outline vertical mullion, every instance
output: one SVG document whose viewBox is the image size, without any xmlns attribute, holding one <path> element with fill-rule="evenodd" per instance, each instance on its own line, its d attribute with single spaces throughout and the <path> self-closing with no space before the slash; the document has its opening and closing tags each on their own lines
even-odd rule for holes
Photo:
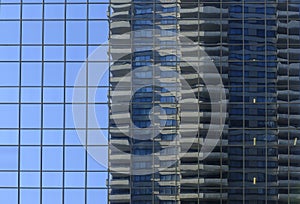
<svg viewBox="0 0 300 204">
<path fill-rule="evenodd" d="M 290 143 L 291 139 L 291 135 L 289 130 L 288 133 L 288 166 L 287 170 L 288 170 L 287 174 L 288 186 L 288 203 L 292 202 L 291 201 L 290 194 L 291 189 L 290 182 L 290 173 L 291 163 L 290 159 L 291 153 L 291 145 Z M 286 1 L 287 6 L 286 4 L 287 12 L 286 10 L 287 16 L 286 22 L 287 28 L 286 30 L 287 34 L 287 48 L 286 46 L 287 52 L 287 66 L 290 66 L 290 62 L 289 47 L 289 42 L 290 44 L 289 37 L 289 22 L 290 18 L 289 17 L 290 13 L 289 12 L 289 1 Z M 290 94 L 288 91 L 287 97 L 288 111 L 288 128 L 290 131 Z M 289 78 L 290 72 L 288 69 L 287 74 L 287 78 L 288 76 L 287 83 L 287 90 L 290 91 L 290 87 Z"/>
<path fill-rule="evenodd" d="M 109 79 L 108 90 L 108 99 L 107 103 L 108 107 L 108 121 L 110 121 L 110 115 L 111 99 L 110 101 L 111 95 L 111 88 L 110 83 L 111 85 L 111 79 L 110 75 L 111 71 L 111 57 L 110 59 L 111 53 L 111 46 L 110 41 L 108 41 L 108 56 L 109 70 L 109 74 L 108 81 Z M 108 149 L 107 147 L 108 155 L 108 160 L 107 179 L 107 203 L 109 203 L 110 197 L 110 132 L 111 132 L 110 128 L 110 124 L 108 122 Z M 109 29 L 108 33 L 109 40 L 111 39 L 111 31 L 110 33 L 111 27 L 111 22 L 110 18 L 111 14 L 111 0 L 109 0 L 108 10 L 109 16 L 108 21 L 108 25 Z"/>
<path fill-rule="evenodd" d="M 87 204 L 88 198 L 88 193 L 87 189 L 88 185 L 87 181 L 88 175 L 87 170 L 88 172 L 87 158 L 88 160 L 88 130 L 89 106 L 89 80 L 88 82 L 89 76 L 88 78 L 89 72 L 89 62 L 90 61 L 86 60 L 86 101 L 86 116 L 85 143 L 85 190 L 85 204 Z M 87 3 L 86 6 L 86 14 L 87 12 L 86 19 L 86 37 L 85 41 L 86 51 L 86 59 L 88 59 L 88 53 L 89 51 L 88 46 L 89 40 L 88 36 L 89 28 L 89 8 Z"/>
<path fill-rule="evenodd" d="M 243 138 L 243 160 L 243 200 L 243 204 L 245 204 L 245 195 L 246 191 L 245 178 L 246 180 L 245 173 L 245 134 L 245 113 L 246 115 L 245 106 L 245 3 L 243 0 L 242 5 L 242 43 L 243 43 L 242 46 L 242 72 L 243 76 L 242 79 L 243 95 L 242 93 L 243 103 L 243 132 L 242 130 Z"/>
<path fill-rule="evenodd" d="M 43 167 L 42 163 L 43 155 L 43 130 L 44 106 L 44 99 L 43 101 L 44 95 L 44 60 L 45 62 L 44 55 L 44 33 L 44 21 L 45 23 L 44 14 L 44 9 L 45 5 L 44 0 L 42 2 L 42 59 L 41 82 L 41 124 L 40 122 L 41 127 L 40 134 L 41 132 L 40 138 L 41 136 L 40 147 L 40 203 L 42 204 L 43 202 L 43 179 L 42 181 L 43 173 Z"/>
<path fill-rule="evenodd" d="M 64 203 L 65 193 L 65 155 L 66 138 L 65 140 L 66 134 L 66 94 L 66 77 L 67 73 L 66 68 L 67 70 L 66 57 L 66 39 L 67 25 L 66 27 L 67 21 L 67 0 L 64 0 L 64 26 L 63 30 L 64 34 L 64 72 L 64 91 L 63 95 L 64 99 L 64 105 L 63 112 L 64 110 L 63 117 L 64 117 L 63 120 L 63 151 L 62 160 L 63 158 L 62 165 L 62 203 Z"/>
<path fill-rule="evenodd" d="M 19 114 L 18 123 L 19 123 L 18 126 L 19 126 L 18 131 L 18 204 L 20 204 L 21 200 L 20 198 L 21 192 L 21 178 L 20 180 L 21 172 L 21 131 L 21 106 L 22 102 L 21 93 L 22 82 L 21 84 L 22 76 L 22 27 L 23 17 L 22 19 L 23 0 L 21 0 L 20 5 L 20 18 L 19 23 L 20 21 L 19 30 L 20 34 L 19 38 L 20 42 L 19 47 L 20 45 L 19 52 L 19 91 L 19 111 L 18 116 Z"/>
<path fill-rule="evenodd" d="M 220 3 L 219 7 L 220 9 L 220 47 L 221 51 L 220 49 L 219 71 L 221 76 L 223 76 L 223 1 L 221 0 Z M 222 169 L 223 167 L 223 130 L 220 136 L 220 176 L 220 202 L 219 200 L 220 204 L 224 203 L 223 202 L 223 172 L 224 170 Z M 219 114 L 223 115 L 223 106 L 222 95 L 220 92 L 220 96 L 221 100 L 220 102 L 221 108 L 220 106 L 221 113 Z M 221 123 L 219 124 L 225 124 L 226 118 L 219 118 L 221 119 Z M 223 80 L 223 77 L 220 79 Z M 225 98 L 226 100 L 226 96 L 225 94 Z"/>
<path fill-rule="evenodd" d="M 198 39 L 197 37 L 198 45 L 201 41 L 200 36 L 200 20 L 203 20 L 201 19 L 200 18 L 200 6 L 201 1 L 199 0 L 198 0 L 198 4 L 197 17 L 198 17 L 197 22 L 197 31 Z M 197 120 L 198 125 L 197 123 L 198 128 L 200 124 L 200 112 L 199 108 L 200 102 L 199 103 L 200 95 L 200 89 L 201 88 L 197 87 L 197 105 L 198 109 Z M 198 175 L 197 182 L 197 190 L 198 196 L 197 194 L 198 200 L 197 198 L 198 202 L 196 203 L 200 204 L 200 196 L 199 196 L 201 191 L 200 190 L 199 184 L 200 182 L 200 174 L 198 170 L 197 172 L 197 177 Z M 203 138 L 200 138 L 201 136 L 200 132 L 198 130 L 198 137 L 197 139 L 198 143 L 197 148 L 199 157 L 200 156 L 199 154 L 201 150 L 201 145 L 200 140 Z M 199 50 L 197 50 L 197 63 L 198 67 L 200 66 L 201 62 L 201 60 L 199 56 Z M 200 84 L 200 78 L 198 68 L 197 73 L 198 76 L 197 83 Z M 200 169 L 200 160 L 197 161 L 198 169 Z M 204 6 L 202 2 L 202 4 L 202 9 Z M 203 160 L 201 160 L 201 161 L 203 165 Z M 204 47 L 205 49 L 205 45 L 203 45 Z"/>
<path fill-rule="evenodd" d="M 264 26 L 265 32 L 264 30 L 265 39 L 264 43 L 265 43 L 264 59 L 265 59 L 264 65 L 265 79 L 265 85 L 264 83 L 265 89 L 265 99 L 264 103 L 265 113 L 265 153 L 265 195 L 265 204 L 267 204 L 268 200 L 268 155 L 268 143 L 267 139 L 268 133 L 268 124 L 267 126 L 268 120 L 268 112 L 267 105 L 268 87 L 268 79 L 267 75 L 268 71 L 267 44 L 268 40 L 267 39 L 267 4 L 266 0 L 264 0 Z"/>
</svg>

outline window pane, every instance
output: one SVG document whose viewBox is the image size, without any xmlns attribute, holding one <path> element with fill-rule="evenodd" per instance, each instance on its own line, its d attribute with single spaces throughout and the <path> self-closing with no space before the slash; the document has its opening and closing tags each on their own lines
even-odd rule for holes
<svg viewBox="0 0 300 204">
<path fill-rule="evenodd" d="M 40 46 L 22 46 L 22 60 L 29 61 L 41 61 L 42 59 L 42 47 Z"/>
<path fill-rule="evenodd" d="M 19 110 L 18 105 L 0 105 L 0 128 L 18 128 L 19 122 Z"/>
<path fill-rule="evenodd" d="M 17 170 L 18 168 L 18 148 L 16 147 L 6 147 L 2 146 L 1 148 L 0 146 L 0 170 Z M 1 199 L 1 195 L 0 197 Z"/>
<path fill-rule="evenodd" d="M 44 189 L 42 192 L 43 199 L 42 202 L 44 204 L 62 204 L 62 190 L 58 189 Z"/>
<path fill-rule="evenodd" d="M 40 86 L 41 84 L 42 79 L 41 81 L 42 72 L 41 63 L 22 63 L 22 72 L 21 76 L 22 78 L 21 82 L 22 86 Z"/>
<path fill-rule="evenodd" d="M 79 188 L 79 187 L 83 188 L 85 185 L 85 173 L 83 172 L 68 172 L 66 173 L 65 174 L 65 186 L 68 187 L 75 187 Z"/>
<path fill-rule="evenodd" d="M 63 166 L 63 149 L 60 147 L 43 147 L 43 156 L 42 154 L 43 161 L 42 159 L 43 165 L 43 170 L 62 170 Z"/>
<path fill-rule="evenodd" d="M 20 5 L 4 5 L 6 4 L 2 5 L 1 6 L 0 18 L 1 20 L 4 19 L 19 19 L 20 17 Z"/>
<path fill-rule="evenodd" d="M 18 86 L 19 84 L 19 65 L 16 63 L 0 63 L 0 82 L 1 80 L 0 86 Z M 1 51 L 1 55 L 3 54 Z"/>
<path fill-rule="evenodd" d="M 44 130 L 43 133 L 43 144 L 46 145 L 62 145 L 63 143 L 63 131 L 61 130 Z"/>
<path fill-rule="evenodd" d="M 65 166 L 66 170 L 84 170 L 85 168 L 85 153 L 86 153 L 84 148 L 82 147 L 66 147 L 65 150 Z"/>
<path fill-rule="evenodd" d="M 38 172 L 21 172 L 20 175 L 20 184 L 21 182 L 20 186 L 23 187 L 39 187 L 40 185 L 40 173 Z"/>
<path fill-rule="evenodd" d="M 46 4 L 45 7 L 45 18 L 48 19 L 63 19 L 64 17 L 64 5 L 60 4 Z"/>
<path fill-rule="evenodd" d="M 18 202 L 18 190 L 16 189 L 0 189 L 0 203 L 15 204 L 19 203 Z"/>
<path fill-rule="evenodd" d="M 45 21 L 44 24 L 44 39 L 46 44 L 63 44 L 64 42 L 64 22 L 56 21 Z"/>
<path fill-rule="evenodd" d="M 40 170 L 40 148 L 38 147 L 21 147 L 21 153 L 20 151 L 21 156 L 20 161 L 21 165 L 21 169 L 24 170 Z"/>
<path fill-rule="evenodd" d="M 63 105 L 46 104 L 48 105 L 44 105 L 43 112 L 43 124 L 44 128 L 62 128 L 63 126 L 63 109 L 64 111 Z"/>
<path fill-rule="evenodd" d="M 67 24 L 67 43 L 70 44 L 85 44 L 86 42 L 86 37 L 87 39 L 86 32 L 86 22 L 84 21 L 68 21 Z M 76 35 L 73 34 L 76 33 Z"/>
<path fill-rule="evenodd" d="M 47 86 L 63 86 L 64 84 L 64 64 L 62 63 L 45 63 L 44 70 L 44 85 Z"/>
<path fill-rule="evenodd" d="M 0 28 L 4 28 L 6 29 L 1 29 L 0 36 L 0 44 L 18 44 L 20 41 L 20 23 L 16 21 L 0 21 Z M 1 8 L 0 16 L 3 9 L 3 8 Z M 3 53 L 5 52 L 1 52 L 1 56 Z"/>
<path fill-rule="evenodd" d="M 86 4 L 68 4 L 67 7 L 67 19 L 85 19 L 87 18 L 86 13 L 87 11 Z"/>
<path fill-rule="evenodd" d="M 62 185 L 63 176 L 62 172 L 43 172 L 42 178 L 43 180 L 43 186 L 46 187 L 54 187 L 58 188 L 60 187 L 61 189 Z M 51 198 L 50 199 L 51 201 Z"/>
<path fill-rule="evenodd" d="M 38 4 L 23 4 L 22 7 L 23 8 L 22 11 L 22 15 L 23 19 L 42 19 L 42 5 Z"/>
<path fill-rule="evenodd" d="M 41 131 L 39 130 L 21 130 L 21 139 L 20 144 L 23 145 L 40 145 L 41 138 L 40 133 L 41 135 Z"/>
<path fill-rule="evenodd" d="M 71 203 L 74 204 L 81 204 L 85 203 L 85 191 L 81 189 L 68 189 L 66 190 L 65 191 L 65 198 L 64 202 L 67 204 Z"/>
<path fill-rule="evenodd" d="M 22 23 L 22 43 L 25 44 L 42 44 L 42 22 L 40 21 L 25 21 L 23 22 Z"/>
<path fill-rule="evenodd" d="M 21 88 L 21 99 L 22 103 L 40 103 L 41 101 L 41 88 Z"/>
<path fill-rule="evenodd" d="M 0 172 L 0 187 L 7 187 L 5 188 L 12 187 L 17 187 L 18 185 L 18 173 L 16 172 Z"/>
<path fill-rule="evenodd" d="M 20 193 L 20 198 L 21 204 L 40 204 L 40 190 L 32 189 L 22 189 Z"/>
<path fill-rule="evenodd" d="M 41 126 L 41 107 L 40 105 L 22 104 L 21 107 L 21 127 L 24 128 L 37 128 Z"/>
<path fill-rule="evenodd" d="M 18 130 L 0 130 L 0 144 L 3 145 L 18 145 Z"/>
<path fill-rule="evenodd" d="M 4 88 L 0 87 L 0 103 L 17 103 L 19 100 L 19 89 L 17 88 Z"/>
</svg>

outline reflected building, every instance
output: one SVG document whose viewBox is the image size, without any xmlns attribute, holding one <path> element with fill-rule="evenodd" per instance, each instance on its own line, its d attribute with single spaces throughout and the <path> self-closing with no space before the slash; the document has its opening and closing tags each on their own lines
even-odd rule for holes
<svg viewBox="0 0 300 204">
<path fill-rule="evenodd" d="M 110 159 L 109 200 L 110 204 L 121 203 L 165 204 L 228 203 L 232 204 L 249 203 L 298 203 L 300 186 L 298 157 L 299 153 L 297 136 L 299 131 L 298 105 L 299 79 L 299 5 L 291 3 L 271 1 L 263 4 L 258 1 L 249 2 L 231 1 L 196 1 L 190 0 L 172 1 L 111 0 L 110 9 L 110 55 L 112 59 L 110 83 L 111 83 L 110 146 Z M 198 45 L 206 52 L 217 69 L 225 87 L 228 105 L 226 117 L 220 119 L 225 121 L 225 127 L 220 140 L 210 155 L 204 160 L 199 159 L 202 145 L 208 131 L 212 115 L 219 112 L 212 112 L 211 103 L 221 103 L 221 101 L 212 101 L 203 81 L 190 64 L 182 59 L 191 56 L 195 51 L 194 47 L 184 46 L 179 33 L 185 36 Z M 179 73 L 189 85 L 196 99 L 199 112 L 196 118 L 198 132 L 195 141 L 189 125 L 195 124 L 195 120 L 188 120 L 182 127 L 182 115 L 193 118 L 192 110 L 183 107 L 178 103 L 177 98 L 185 99 L 187 94 L 182 88 L 184 82 L 173 73 Z M 209 66 L 206 60 L 198 56 L 191 60 L 202 66 Z M 125 104 L 128 93 L 134 93 L 130 99 L 129 105 Z M 211 77 L 216 77 L 212 72 Z"/>
</svg>

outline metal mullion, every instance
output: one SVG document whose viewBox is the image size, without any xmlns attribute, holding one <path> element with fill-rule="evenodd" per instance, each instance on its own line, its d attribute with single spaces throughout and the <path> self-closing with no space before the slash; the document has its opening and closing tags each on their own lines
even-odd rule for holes
<svg viewBox="0 0 300 204">
<path fill-rule="evenodd" d="M 179 10 L 179 2 L 180 1 L 176 0 L 176 6 L 175 4 L 176 10 L 175 12 L 176 16 L 176 72 L 179 73 L 180 73 L 180 62 L 178 59 L 178 55 L 181 54 L 180 49 L 178 53 L 178 49 L 180 44 L 180 39 L 178 35 L 179 32 L 180 34 L 179 17 L 180 13 L 178 12 Z M 180 145 L 180 141 L 177 140 L 176 143 L 177 159 L 176 157 L 177 166 L 176 164 L 175 181 L 176 197 L 179 201 L 180 199 L 180 187 L 179 185 L 180 183 L 178 173 L 178 171 L 180 175 L 180 162 L 181 164 L 180 157 L 180 151 L 181 153 Z M 176 107 L 176 137 L 180 136 L 179 135 L 179 122 L 178 117 L 179 113 L 178 111 L 178 107 Z M 176 95 L 178 98 L 178 91 L 181 85 L 177 83 L 178 77 L 177 75 L 176 77 Z M 180 96 L 182 95 L 180 94 L 179 94 Z M 178 104 L 175 105 L 178 106 Z M 176 202 L 177 204 L 177 199 Z"/>
<path fill-rule="evenodd" d="M 222 38 L 223 30 L 223 1 L 221 0 L 220 3 L 220 24 L 220 49 L 221 47 L 220 55 L 221 61 L 222 61 L 223 57 L 223 36 Z M 223 168 L 222 170 L 223 164 L 223 160 L 222 155 L 220 158 L 220 178 L 221 182 L 220 187 L 220 196 L 221 198 L 220 203 L 222 204 L 223 202 L 223 186 L 222 182 L 223 178 Z M 220 137 L 220 154 L 221 156 L 223 152 L 223 132 L 222 130 Z M 219 70 L 221 77 L 223 74 L 223 62 L 222 62 L 220 62 L 220 72 Z M 224 110 L 223 109 L 222 95 L 220 92 L 221 104 L 221 114 Z M 226 121 L 226 116 L 224 119 L 224 124 Z M 221 118 L 222 122 L 221 124 L 223 124 L 223 118 Z M 226 93 L 225 95 L 225 100 L 226 98 Z M 222 77 L 221 80 L 223 80 Z M 228 137 L 227 140 L 228 142 Z M 227 153 L 228 155 L 228 152 Z M 228 159 L 228 156 L 227 157 Z"/>
<path fill-rule="evenodd" d="M 129 188 L 130 195 L 130 199 L 129 197 L 130 203 L 132 200 L 132 195 L 131 197 L 133 190 L 132 191 L 133 183 L 133 178 L 132 174 L 133 164 L 132 157 L 131 155 L 129 172 L 129 176 L 130 190 Z M 133 71 L 133 62 L 134 54 L 133 39 L 134 37 L 131 32 L 130 42 L 131 54 L 130 63 L 132 71 Z M 132 0 L 131 3 L 130 12 L 131 10 L 130 20 L 131 24 L 130 25 L 130 30 L 133 31 L 133 18 L 135 5 Z M 130 149 L 130 153 L 132 156 L 133 148 L 134 144 L 133 142 L 132 131 L 133 127 L 132 126 L 132 122 L 130 122 L 130 129 L 129 144 L 131 145 Z M 131 74 L 130 92 L 133 93 L 133 75 Z M 132 104 L 131 102 L 130 106 L 131 110 L 133 109 Z M 132 118 L 132 113 L 130 113 L 131 115 Z"/>
<path fill-rule="evenodd" d="M 288 203 L 290 203 L 291 202 L 290 197 L 290 187 L 291 189 L 290 182 L 290 168 L 291 164 L 290 160 L 291 152 L 291 147 L 289 143 L 290 143 L 291 137 L 290 138 L 291 134 L 289 130 L 288 133 L 288 169 L 288 176 L 287 174 L 288 180 Z M 288 67 L 290 64 L 289 45 L 290 45 L 289 36 L 289 28 L 288 24 L 290 19 L 289 16 L 290 15 L 289 10 L 289 1 L 286 1 L 287 15 L 286 23 L 287 25 L 287 62 Z M 290 90 L 290 86 L 289 79 L 290 72 L 288 69 L 287 74 L 287 78 L 288 76 L 287 83 L 287 90 Z M 290 131 L 290 108 L 288 108 L 288 127 Z M 288 107 L 290 107 L 290 94 L 288 91 L 287 100 Z"/>
<path fill-rule="evenodd" d="M 108 146 L 107 150 L 108 156 L 108 160 L 107 179 L 107 203 L 109 203 L 110 199 L 110 193 L 111 189 L 110 182 L 110 150 L 111 140 L 110 136 L 111 128 L 110 130 L 110 125 L 109 123 L 107 128 L 108 130 Z M 110 117 L 111 117 L 110 113 L 111 101 L 111 85 L 110 87 L 111 81 L 111 77 L 108 77 L 109 82 L 108 87 L 109 85 L 108 92 L 108 97 L 107 101 L 108 109 L 108 121 L 110 121 Z M 111 73 L 111 59 L 110 55 L 111 53 L 111 47 L 110 40 L 108 43 L 108 57 L 109 69 L 109 73 Z M 109 0 L 108 11 L 109 15 L 108 19 L 108 23 L 109 31 L 111 30 L 111 19 L 110 21 L 111 13 L 111 0 Z M 109 40 L 111 39 L 111 32 L 108 33 Z"/>
<path fill-rule="evenodd" d="M 64 0 L 64 30 L 63 28 L 64 36 L 64 105 L 63 112 L 64 110 L 63 117 L 64 117 L 63 122 L 63 145 L 62 150 L 63 148 L 63 153 L 62 158 L 63 156 L 62 175 L 62 203 L 64 203 L 65 193 L 65 171 L 66 173 L 65 166 L 66 148 L 66 84 L 67 66 L 66 62 L 67 48 L 66 49 L 67 35 L 66 33 L 67 29 L 67 0 Z"/>
<path fill-rule="evenodd" d="M 155 30 L 156 20 L 155 15 L 156 17 L 156 3 L 157 2 L 153 1 L 152 8 L 153 9 L 152 16 L 152 20 L 153 24 L 152 25 L 152 44 L 153 48 L 152 55 L 152 64 L 153 68 L 152 72 L 152 100 L 151 104 L 153 109 L 152 121 L 154 121 L 155 113 L 154 108 L 155 104 L 155 99 L 154 97 L 155 93 L 155 89 L 153 89 L 156 86 L 153 86 L 155 81 L 155 68 L 154 68 L 157 61 L 155 58 L 156 44 L 156 33 L 153 33 L 153 30 Z M 154 126 L 156 125 L 153 125 L 152 132 L 152 155 L 152 170 L 155 169 L 155 160 L 154 149 L 155 151 L 154 142 Z M 154 183 L 155 177 L 155 172 L 154 170 L 152 176 L 151 174 L 152 179 L 151 183 L 152 191 L 152 203 L 155 204 L 155 196 L 154 191 L 156 190 L 155 187 Z M 138 19 L 137 17 L 137 20 L 147 20 L 144 18 L 142 19 Z M 136 19 L 136 18 L 134 19 L 135 21 Z M 150 140 L 151 142 L 151 139 Z"/>
<path fill-rule="evenodd" d="M 242 5 L 242 31 L 243 53 L 242 65 L 243 77 L 242 76 L 243 91 L 242 95 L 243 99 L 243 127 L 242 131 L 243 137 L 243 174 L 243 200 L 243 204 L 245 204 L 245 195 L 246 191 L 245 186 L 245 149 L 245 112 L 246 114 L 245 107 L 245 58 L 245 30 L 245 3 L 243 0 Z"/>
<path fill-rule="evenodd" d="M 45 27 L 44 24 L 44 14 L 45 16 L 44 8 L 45 10 L 44 0 L 43 0 L 42 7 L 42 20 L 41 18 L 42 26 L 42 59 L 41 64 L 42 62 L 41 79 L 41 121 L 40 126 L 41 124 L 41 130 L 40 128 L 41 133 L 40 152 L 40 203 L 43 203 L 43 167 L 42 163 L 43 155 L 43 127 L 44 119 L 43 121 L 44 115 L 44 86 L 44 67 L 45 69 L 44 60 L 45 60 L 44 57 L 45 57 L 44 52 L 45 51 L 44 40 L 45 33 L 44 32 Z"/>
<path fill-rule="evenodd" d="M 197 43 L 201 42 L 200 35 L 200 0 L 198 0 L 198 7 L 197 14 L 198 20 L 197 18 L 198 23 L 197 28 L 198 28 L 197 30 L 198 36 Z M 197 163 L 198 170 L 197 173 L 197 194 L 198 192 L 197 199 L 197 203 L 200 204 L 200 197 L 199 199 L 200 191 L 199 183 L 200 177 L 199 171 L 200 167 L 200 160 L 198 160 Z M 198 91 L 197 89 L 197 105 L 198 109 L 197 120 L 197 129 L 199 128 L 200 122 L 200 112 L 199 107 L 200 91 L 199 87 L 197 87 Z M 197 135 L 198 145 L 197 143 L 198 154 L 198 156 L 201 149 L 200 144 L 200 134 L 198 130 L 197 134 L 199 135 Z M 199 50 L 197 50 L 197 63 L 199 67 Z M 198 84 L 200 84 L 199 68 L 197 71 L 198 77 L 197 82 L 198 80 Z M 206 46 L 204 45 L 206 44 L 202 45 L 200 46 Z M 203 163 L 203 159 L 201 162 Z M 203 8 L 203 3 L 202 6 Z"/>
<path fill-rule="evenodd" d="M 85 204 L 89 203 L 88 202 L 88 193 L 87 189 L 88 185 L 88 172 L 87 174 L 88 166 L 88 162 L 87 164 L 88 156 L 88 129 L 89 125 L 88 121 L 89 115 L 89 62 L 86 62 L 86 121 L 85 140 L 85 181 Z M 86 8 L 87 15 L 85 20 L 86 22 L 86 39 L 85 37 L 86 43 L 86 59 L 88 59 L 89 51 L 89 45 L 88 47 L 89 39 L 89 35 L 88 37 L 89 31 L 89 17 L 88 19 L 89 13 L 89 9 L 88 4 Z"/>
<path fill-rule="evenodd" d="M 264 20 L 265 38 L 265 60 L 265 100 L 265 105 L 264 103 L 265 111 L 265 137 L 267 137 L 268 133 L 268 128 L 267 124 L 268 120 L 268 114 L 267 110 L 268 108 L 267 101 L 269 100 L 266 100 L 268 95 L 268 79 L 267 75 L 268 71 L 267 56 L 268 56 L 267 47 L 267 19 L 266 21 L 267 15 L 267 2 L 268 1 L 264 0 Z M 265 140 L 265 163 L 266 161 L 265 168 L 265 204 L 267 204 L 268 200 L 268 147 L 267 140 Z"/>
<path fill-rule="evenodd" d="M 19 108 L 18 106 L 19 110 L 18 117 L 19 115 L 18 122 L 19 123 L 18 126 L 19 126 L 18 131 L 18 199 L 18 204 L 22 203 L 21 202 L 20 196 L 21 194 L 21 178 L 20 180 L 21 172 L 21 111 L 22 113 L 21 104 L 22 100 L 21 95 L 22 97 L 21 93 L 22 83 L 21 84 L 22 76 L 22 62 L 21 64 L 22 58 L 22 18 L 23 0 L 21 0 L 20 5 L 20 17 L 19 21 L 20 25 L 19 24 L 20 34 L 19 38 L 20 42 L 19 47 L 20 45 L 19 52 L 19 87 L 18 85 L 19 91 Z"/>
</svg>

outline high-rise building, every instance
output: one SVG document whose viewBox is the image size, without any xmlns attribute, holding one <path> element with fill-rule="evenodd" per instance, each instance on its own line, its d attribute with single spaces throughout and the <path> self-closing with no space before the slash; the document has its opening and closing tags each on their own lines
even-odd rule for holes
<svg viewBox="0 0 300 204">
<path fill-rule="evenodd" d="M 300 83 L 299 79 L 300 73 L 300 40 L 299 36 L 300 30 L 300 12 L 299 1 L 292 1 L 288 2 L 280 0 L 277 6 L 277 60 L 278 58 L 277 65 L 277 114 L 278 136 L 278 154 L 277 158 L 278 162 L 278 173 L 277 177 L 278 181 L 278 203 L 300 203 L 300 173 L 299 175 L 300 167 L 299 156 L 300 152 L 299 143 L 298 144 L 299 136 L 300 119 L 299 116 L 299 101 L 300 97 L 299 93 Z"/>
<path fill-rule="evenodd" d="M 111 85 L 110 143 L 111 144 L 109 166 L 111 177 L 108 183 L 110 189 L 109 198 L 110 203 L 180 204 L 212 203 L 247 204 L 300 203 L 299 193 L 300 187 L 298 134 L 299 130 L 299 65 L 300 49 L 299 45 L 300 15 L 297 0 L 293 3 L 277 1 L 201 1 L 189 0 L 173 1 L 111 0 L 110 33 L 110 54 L 112 58 L 111 75 L 110 79 Z M 210 127 L 221 128 L 212 124 L 211 118 L 217 115 L 224 121 L 224 128 L 218 142 L 211 153 L 202 161 L 201 149 Z M 214 79 L 221 77 L 226 97 L 224 100 L 213 101 L 202 76 Z M 198 111 L 194 117 L 192 108 L 186 108 L 195 105 L 178 103 L 177 98 L 185 99 L 186 93 L 183 80 L 178 75 L 183 76 L 197 102 Z M 206 69 L 196 71 L 189 62 L 185 61 L 187 57 L 201 67 L 209 67 L 212 62 L 218 71 L 218 76 Z M 193 55 L 198 50 L 193 46 L 184 46 L 183 35 L 209 55 L 209 63 L 203 55 Z M 212 109 L 212 103 L 227 103 L 226 115 Z M 196 125 L 198 131 L 195 138 L 191 129 L 192 125 Z M 183 121 L 184 115 L 191 119 Z M 132 93 L 129 100 L 125 99 Z"/>
<path fill-rule="evenodd" d="M 277 170 L 278 166 L 277 151 L 277 144 L 276 103 L 277 98 L 276 93 L 276 70 L 277 66 L 276 61 L 277 57 L 276 48 L 276 6 L 275 1 L 268 1 L 268 4 L 260 4 L 253 2 L 242 2 L 230 3 L 229 8 L 228 36 L 229 52 L 229 102 L 229 142 L 228 150 L 229 166 L 228 183 L 230 188 L 228 193 L 228 199 L 229 203 L 250 203 L 254 202 L 259 203 L 276 203 L 277 199 Z"/>
</svg>

